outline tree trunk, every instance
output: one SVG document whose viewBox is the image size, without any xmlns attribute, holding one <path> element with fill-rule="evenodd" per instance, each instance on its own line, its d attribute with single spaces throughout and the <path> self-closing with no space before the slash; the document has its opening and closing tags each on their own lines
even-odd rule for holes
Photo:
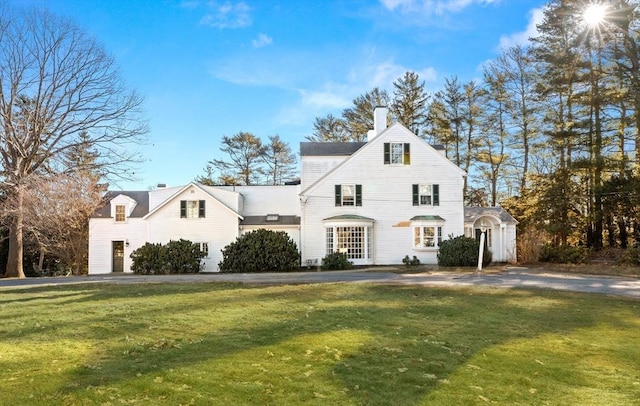
<svg viewBox="0 0 640 406">
<path fill-rule="evenodd" d="M 9 248 L 6 272 L 4 276 L 9 277 L 25 278 L 23 267 L 23 217 L 24 213 L 23 206 L 23 198 L 24 196 L 22 188 L 18 186 L 15 191 L 17 199 L 16 215 L 9 227 Z"/>
</svg>

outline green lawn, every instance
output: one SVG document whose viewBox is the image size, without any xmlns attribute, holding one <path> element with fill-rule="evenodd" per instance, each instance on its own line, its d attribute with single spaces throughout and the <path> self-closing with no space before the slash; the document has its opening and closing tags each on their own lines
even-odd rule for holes
<svg viewBox="0 0 640 406">
<path fill-rule="evenodd" d="M 557 405 L 640 405 L 640 302 L 628 299 L 537 290 L 455 289 L 349 284 L 249 287 L 238 284 L 195 284 L 85 285 L 0 290 L 0 405 L 301 405 L 468 405 L 472 404 Z"/>
</svg>

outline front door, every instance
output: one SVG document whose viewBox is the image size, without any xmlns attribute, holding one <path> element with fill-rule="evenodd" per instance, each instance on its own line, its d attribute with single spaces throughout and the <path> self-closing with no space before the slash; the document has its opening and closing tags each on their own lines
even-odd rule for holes
<svg viewBox="0 0 640 406">
<path fill-rule="evenodd" d="M 124 241 L 112 241 L 112 272 L 124 272 Z"/>
</svg>

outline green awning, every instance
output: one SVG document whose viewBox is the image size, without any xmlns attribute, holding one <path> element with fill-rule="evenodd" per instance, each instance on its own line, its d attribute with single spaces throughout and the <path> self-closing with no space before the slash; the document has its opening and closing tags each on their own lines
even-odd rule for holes
<svg viewBox="0 0 640 406">
<path fill-rule="evenodd" d="M 437 215 L 422 215 L 420 216 L 415 216 L 410 220 L 413 221 L 444 221 L 446 220 Z"/>
<path fill-rule="evenodd" d="M 323 221 L 333 221 L 348 220 L 369 221 L 373 222 L 375 220 L 370 218 L 362 216 L 350 214 L 344 214 L 346 215 L 341 215 L 335 216 L 328 218 L 323 219 Z"/>
</svg>

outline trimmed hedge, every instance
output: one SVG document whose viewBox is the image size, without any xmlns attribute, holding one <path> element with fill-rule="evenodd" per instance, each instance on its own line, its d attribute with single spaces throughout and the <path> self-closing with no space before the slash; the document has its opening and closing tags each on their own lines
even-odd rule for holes
<svg viewBox="0 0 640 406">
<path fill-rule="evenodd" d="M 294 241 L 283 231 L 274 231 L 263 229 L 259 229 L 240 236 L 222 250 L 223 260 L 218 264 L 220 272 L 231 273 L 264 272 L 277 272 L 298 270 L 300 255 Z"/>
</svg>

